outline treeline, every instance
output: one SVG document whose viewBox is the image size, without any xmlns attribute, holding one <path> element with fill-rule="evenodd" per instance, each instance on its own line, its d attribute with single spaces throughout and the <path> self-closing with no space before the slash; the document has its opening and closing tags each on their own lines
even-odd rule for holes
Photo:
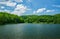
<svg viewBox="0 0 60 39">
<path fill-rule="evenodd" d="M 23 16 L 19 16 L 12 14 L 10 14 L 6 12 L 0 12 L 0 24 L 7 24 L 20 23 L 39 23 L 46 24 L 44 23 L 49 24 L 60 24 L 60 14 L 52 15 L 39 15 L 41 16 L 35 15 L 31 15 Z"/>
<path fill-rule="evenodd" d="M 22 16 L 22 18 L 23 18 L 25 23 L 38 23 L 42 24 L 40 23 L 45 24 L 60 24 L 60 14 L 55 14 L 57 15 L 39 15 L 41 16 L 36 15 L 32 15 L 28 16 L 30 15 L 26 16 Z"/>
<path fill-rule="evenodd" d="M 19 16 L 12 14 L 10 14 L 6 12 L 0 12 L 0 24 L 8 24 L 19 23 L 24 23 L 24 20 Z"/>
</svg>

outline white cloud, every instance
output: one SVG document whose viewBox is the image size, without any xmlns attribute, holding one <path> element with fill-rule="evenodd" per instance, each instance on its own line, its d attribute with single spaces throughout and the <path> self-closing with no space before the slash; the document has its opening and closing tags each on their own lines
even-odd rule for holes
<svg viewBox="0 0 60 39">
<path fill-rule="evenodd" d="M 23 2 L 23 0 L 0 0 L 0 2 L 12 1 L 19 2 Z"/>
<path fill-rule="evenodd" d="M 5 7 L 4 6 L 0 6 L 3 10 Z"/>
<path fill-rule="evenodd" d="M 41 8 L 36 11 L 38 13 L 42 12 L 46 10 L 46 8 Z"/>
<path fill-rule="evenodd" d="M 55 10 L 49 10 L 45 8 L 41 8 L 37 10 L 32 12 L 34 13 L 33 14 L 45 12 L 43 13 L 52 12 L 57 11 Z"/>
<path fill-rule="evenodd" d="M 55 7 L 59 7 L 60 9 L 60 5 L 52 5 Z"/>
<path fill-rule="evenodd" d="M 20 15 L 24 13 L 28 10 L 31 10 L 22 4 L 18 4 L 20 5 L 17 5 L 15 9 L 12 13 L 18 15 Z"/>
<path fill-rule="evenodd" d="M 9 6 L 13 6 L 13 7 L 17 4 L 13 2 L 8 1 L 10 2 L 6 2 L 8 3 L 5 5 Z"/>
<path fill-rule="evenodd" d="M 4 4 L 4 5 L 13 7 L 17 4 L 16 3 L 9 1 L 3 1 L 5 2 L 0 2 L 0 4 Z"/>
<path fill-rule="evenodd" d="M 13 0 L 11 0 L 5 1 L 7 0 L 2 0 L 1 2 L 0 0 L 0 4 L 4 4 L 4 5 L 12 7 L 16 7 L 14 10 L 14 11 L 11 12 L 10 10 L 5 10 L 7 9 L 1 10 L 0 11 L 5 12 L 9 12 L 13 14 L 20 15 L 28 11 L 28 10 L 32 10 L 30 9 L 26 6 L 22 5 L 24 4 L 19 4 L 16 6 L 16 2 L 21 2 L 23 2 L 23 0 L 14 0 L 13 1 L 16 1 L 14 2 L 11 1 Z M 1 8 L 6 8 L 2 6 Z"/>
<path fill-rule="evenodd" d="M 41 8 L 35 11 L 33 11 L 33 14 L 38 13 L 44 12 L 46 9 L 47 8 Z"/>
<path fill-rule="evenodd" d="M 9 10 L 4 10 L 4 12 L 7 12 L 11 14 L 11 11 Z"/>
<path fill-rule="evenodd" d="M 3 2 L 8 1 L 10 0 L 0 0 L 0 2 Z"/>
<path fill-rule="evenodd" d="M 15 0 L 15 2 L 23 2 L 23 0 Z"/>
<path fill-rule="evenodd" d="M 10 11 L 5 9 L 6 10 L 0 10 L 0 12 L 7 12 L 11 14 Z"/>
<path fill-rule="evenodd" d="M 46 10 L 46 12 L 54 12 L 56 10 Z"/>
<path fill-rule="evenodd" d="M 33 14 L 37 13 L 35 12 L 37 11 L 33 11 Z"/>
<path fill-rule="evenodd" d="M 31 2 L 31 0 L 28 0 L 28 2 Z"/>
</svg>

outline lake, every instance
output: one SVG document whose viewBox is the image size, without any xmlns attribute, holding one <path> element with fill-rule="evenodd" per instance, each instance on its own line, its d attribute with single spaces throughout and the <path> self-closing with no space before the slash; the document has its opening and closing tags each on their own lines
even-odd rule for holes
<svg viewBox="0 0 60 39">
<path fill-rule="evenodd" d="M 60 24 L 9 24 L 7 25 L 0 25 L 0 39 L 60 39 Z"/>
</svg>

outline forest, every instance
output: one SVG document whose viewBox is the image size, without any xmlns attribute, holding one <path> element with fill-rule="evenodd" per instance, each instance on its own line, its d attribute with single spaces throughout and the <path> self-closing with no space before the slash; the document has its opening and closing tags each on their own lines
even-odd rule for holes
<svg viewBox="0 0 60 39">
<path fill-rule="evenodd" d="M 19 16 L 12 14 L 10 14 L 6 12 L 0 12 L 0 25 L 7 24 L 11 24 L 24 23 L 33 23 L 46 24 L 60 24 L 60 14 L 50 15 L 29 15 Z"/>
</svg>

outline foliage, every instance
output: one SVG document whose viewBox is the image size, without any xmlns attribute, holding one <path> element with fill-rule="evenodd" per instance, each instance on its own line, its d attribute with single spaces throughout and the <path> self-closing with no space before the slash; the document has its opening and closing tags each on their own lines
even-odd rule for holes
<svg viewBox="0 0 60 39">
<path fill-rule="evenodd" d="M 51 24 L 49 23 L 54 24 L 60 24 L 60 14 L 52 15 L 43 15 L 37 16 L 39 15 L 31 15 L 23 16 L 19 16 L 12 14 L 10 14 L 6 12 L 0 12 L 0 24 L 6 24 L 19 23 L 42 23 Z"/>
<path fill-rule="evenodd" d="M 0 12 L 0 24 L 5 24 L 16 23 L 23 23 L 24 21 L 22 18 L 16 15 L 7 13 L 8 12 Z"/>
</svg>

